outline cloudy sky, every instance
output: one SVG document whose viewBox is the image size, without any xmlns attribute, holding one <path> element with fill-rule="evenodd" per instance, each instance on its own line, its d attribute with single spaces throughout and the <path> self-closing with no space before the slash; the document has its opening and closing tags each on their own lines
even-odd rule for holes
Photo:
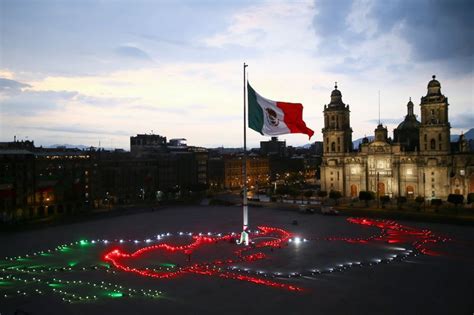
<svg viewBox="0 0 474 315">
<path fill-rule="evenodd" d="M 189 145 L 242 147 L 242 63 L 248 63 L 249 81 L 259 93 L 270 99 L 303 103 L 305 122 L 316 132 L 312 140 L 321 140 L 322 111 L 337 80 L 345 103 L 350 104 L 353 139 L 372 134 L 378 119 L 378 90 L 381 95 L 381 117 L 390 134 L 406 113 L 406 104 L 411 96 L 417 106 L 432 75 L 436 74 L 450 103 L 449 113 L 453 134 L 474 127 L 474 43 L 473 26 L 474 2 L 469 0 L 400 0 L 232 1 L 205 0 L 189 1 L 77 1 L 30 1 L 0 0 L 0 141 L 10 141 L 14 138 L 34 140 L 36 145 L 65 144 L 99 145 L 129 149 L 129 136 L 139 133 L 154 133 L 173 138 L 187 137 Z M 281 136 L 290 145 L 308 144 L 306 135 Z M 249 144 L 253 147 L 266 138 L 249 129 Z"/>
</svg>

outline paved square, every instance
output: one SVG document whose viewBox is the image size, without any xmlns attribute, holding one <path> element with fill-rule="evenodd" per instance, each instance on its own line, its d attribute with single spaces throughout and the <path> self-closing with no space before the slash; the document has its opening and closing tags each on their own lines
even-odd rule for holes
<svg viewBox="0 0 474 315">
<path fill-rule="evenodd" d="M 164 209 L 13 234 L 0 236 L 3 259 L 0 264 L 0 314 L 13 314 L 17 309 L 32 314 L 158 314 L 413 314 L 446 314 L 471 313 L 474 309 L 472 298 L 474 276 L 473 265 L 474 229 L 467 227 L 367 219 L 300 214 L 294 211 L 260 208 L 250 209 L 253 246 L 243 247 L 235 244 L 241 224 L 241 209 L 237 207 L 170 207 Z"/>
</svg>

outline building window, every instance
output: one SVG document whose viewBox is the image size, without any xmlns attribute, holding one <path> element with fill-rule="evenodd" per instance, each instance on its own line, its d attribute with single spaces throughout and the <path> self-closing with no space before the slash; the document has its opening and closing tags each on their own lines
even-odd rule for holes
<svg viewBox="0 0 474 315">
<path fill-rule="evenodd" d="M 427 141 L 427 134 L 424 134 L 424 141 Z"/>
<path fill-rule="evenodd" d="M 439 150 L 442 150 L 442 145 L 443 144 L 439 143 Z"/>
<path fill-rule="evenodd" d="M 332 142 L 331 145 L 331 151 L 334 152 L 335 152 L 335 142 Z"/>
<path fill-rule="evenodd" d="M 436 143 L 435 139 L 431 139 L 430 144 L 430 148 L 431 150 L 435 150 L 436 148 Z"/>
<path fill-rule="evenodd" d="M 465 171 L 466 170 L 462 169 L 460 171 L 459 169 L 459 173 L 461 176 L 465 176 Z"/>
<path fill-rule="evenodd" d="M 434 176 L 436 174 L 434 172 L 430 172 L 432 173 L 430 174 Z"/>
<path fill-rule="evenodd" d="M 439 134 L 438 139 L 440 142 L 442 140 L 442 136 L 440 132 Z"/>
<path fill-rule="evenodd" d="M 406 170 L 406 174 L 408 175 L 412 175 L 413 174 L 413 170 L 410 168 Z"/>
<path fill-rule="evenodd" d="M 435 178 L 431 178 L 431 181 L 434 182 L 435 180 Z"/>
</svg>

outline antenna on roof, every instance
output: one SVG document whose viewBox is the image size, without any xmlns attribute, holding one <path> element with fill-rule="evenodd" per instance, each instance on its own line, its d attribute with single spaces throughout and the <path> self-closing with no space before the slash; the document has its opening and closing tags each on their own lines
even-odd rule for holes
<svg viewBox="0 0 474 315">
<path fill-rule="evenodd" d="M 378 122 L 379 126 L 381 124 L 380 117 L 380 89 L 378 92 Z"/>
</svg>

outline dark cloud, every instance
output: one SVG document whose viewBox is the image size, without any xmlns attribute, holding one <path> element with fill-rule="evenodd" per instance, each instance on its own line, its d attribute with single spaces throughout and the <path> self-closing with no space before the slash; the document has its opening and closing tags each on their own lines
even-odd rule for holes
<svg viewBox="0 0 474 315">
<path fill-rule="evenodd" d="M 461 129 L 469 129 L 474 128 L 474 115 L 471 111 L 471 113 L 465 113 L 457 115 L 450 117 L 450 120 L 452 128 Z"/>
<path fill-rule="evenodd" d="M 7 93 L 7 94 L 19 92 L 24 88 L 27 88 L 31 87 L 30 85 L 13 80 L 8 79 L 4 78 L 0 78 L 0 93 Z"/>
<path fill-rule="evenodd" d="M 127 136 L 131 133 L 126 131 L 120 130 L 106 130 L 86 127 L 79 125 L 59 125 L 57 126 L 46 127 L 44 126 L 35 126 L 21 127 L 24 129 L 33 130 L 37 130 L 53 132 L 62 133 L 87 134 L 104 135 L 118 135 Z"/>
<path fill-rule="evenodd" d="M 144 51 L 134 46 L 128 45 L 122 45 L 116 49 L 116 53 L 121 56 L 131 58 L 142 60 L 150 61 L 152 60 L 150 56 Z"/>
<path fill-rule="evenodd" d="M 25 115 L 30 116 L 40 112 L 57 109 L 64 103 L 71 100 L 79 94 L 77 92 L 65 91 L 34 91 L 29 90 L 25 91 L 20 91 L 10 95 L 0 103 L 0 111 L 2 114 Z"/>
<path fill-rule="evenodd" d="M 332 1 L 328 0 L 316 0 L 315 5 L 317 12 L 313 21 L 313 26 L 317 34 L 322 40 L 318 52 L 330 54 L 343 55 L 349 52 L 348 47 L 355 47 L 361 43 L 368 41 L 388 33 L 397 27 L 401 36 L 411 47 L 413 61 L 422 62 L 440 62 L 452 72 L 461 73 L 470 73 L 474 71 L 474 20 L 472 16 L 474 12 L 474 0 L 401 0 L 373 1 L 368 15 L 376 21 L 377 28 L 367 32 L 355 32 L 348 27 L 347 18 L 351 11 L 353 1 L 347 0 Z M 349 65 L 348 71 L 360 71 L 364 66 L 371 67 L 365 57 L 361 60 L 354 60 L 359 66 L 347 60 L 341 64 L 334 64 L 332 68 L 345 69 Z M 388 67 L 405 69 L 406 65 L 389 65 Z"/>
<path fill-rule="evenodd" d="M 81 94 L 76 91 L 39 91 L 24 88 L 31 88 L 31 85 L 8 79 L 0 78 L 0 93 L 6 96 L 0 104 L 0 111 L 2 114 L 21 115 L 33 115 L 37 113 L 60 108 L 68 102 L 74 101 L 97 107 L 113 107 L 125 103 L 137 101 L 139 97 L 98 97 Z"/>
<path fill-rule="evenodd" d="M 349 0 L 334 1 L 322 0 L 316 0 L 315 5 L 317 13 L 313 21 L 313 26 L 318 36 L 323 38 L 323 42 L 319 48 L 320 52 L 325 53 L 335 53 L 339 54 L 345 52 L 341 44 L 341 39 L 351 39 L 353 34 L 349 34 L 346 23 L 346 16 L 350 13 L 351 5 L 351 1 Z"/>
<path fill-rule="evenodd" d="M 419 0 L 415 1 L 401 0 L 392 0 L 390 1 L 375 1 L 372 10 L 372 16 L 378 20 L 379 31 L 387 31 L 399 23 L 402 22 L 402 35 L 412 47 L 415 58 L 422 61 L 428 61 L 451 60 L 455 62 L 466 62 L 465 58 L 470 59 L 472 72 L 474 52 L 474 20 L 472 16 L 474 12 L 474 2 L 470 0 Z"/>
</svg>

